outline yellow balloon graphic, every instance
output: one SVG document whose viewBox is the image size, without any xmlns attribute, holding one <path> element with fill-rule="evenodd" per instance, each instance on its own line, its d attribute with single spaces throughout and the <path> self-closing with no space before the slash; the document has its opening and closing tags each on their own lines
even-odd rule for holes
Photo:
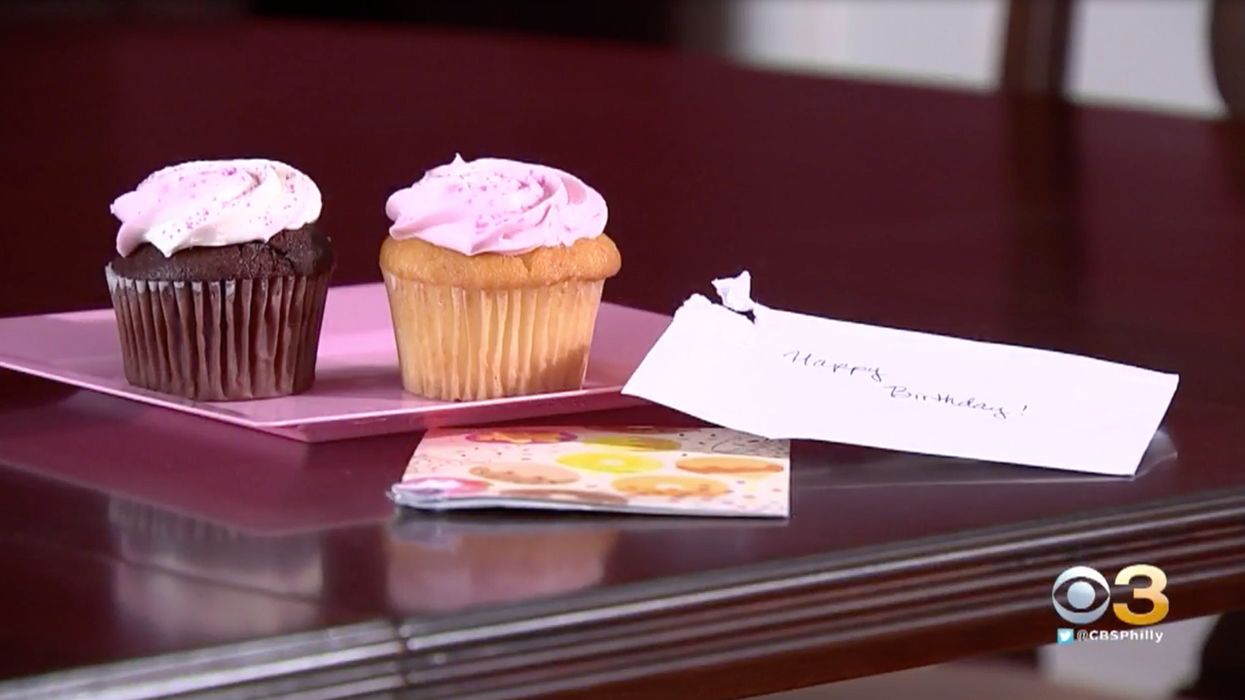
<svg viewBox="0 0 1245 700">
<path fill-rule="evenodd" d="M 670 439 L 631 434 L 614 434 L 588 437 L 581 440 L 584 444 L 598 445 L 626 451 L 667 451 L 679 449 L 681 443 Z"/>
<path fill-rule="evenodd" d="M 646 472 L 660 469 L 664 463 L 654 458 L 634 454 L 599 452 L 570 453 L 559 457 L 555 460 L 563 465 L 579 469 L 615 474 L 630 474 Z"/>
</svg>

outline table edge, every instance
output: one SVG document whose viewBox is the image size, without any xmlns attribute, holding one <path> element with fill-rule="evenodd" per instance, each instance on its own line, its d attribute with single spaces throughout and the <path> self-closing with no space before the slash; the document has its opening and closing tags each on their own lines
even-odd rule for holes
<svg viewBox="0 0 1245 700">
<path fill-rule="evenodd" d="M 1242 488 L 917 540 L 614 587 L 571 596 L 431 618 L 373 621 L 57 672 L 0 683 L 0 697 L 48 698 L 109 691 L 109 697 L 140 698 L 244 688 L 266 695 L 292 687 L 321 690 L 327 697 L 415 688 L 431 697 L 531 697 L 660 683 L 661 695 L 674 697 L 713 682 L 711 674 L 740 663 L 770 663 L 815 654 L 822 659 L 815 676 L 801 679 L 749 672 L 756 693 L 861 675 L 862 662 L 870 673 L 943 661 L 962 655 L 1049 643 L 1061 622 L 1050 607 L 1050 588 L 1056 573 L 1077 563 L 1110 572 L 1131 563 L 1155 563 L 1168 574 L 1173 621 L 1245 604 L 1245 584 L 1226 597 L 1224 582 L 1245 582 L 1245 492 Z M 863 662 L 853 653 L 851 668 L 826 661 L 835 649 L 886 649 L 903 643 L 899 637 L 998 627 L 1015 625 L 1006 633 L 983 637 L 980 644 L 927 644 L 923 653 Z"/>
</svg>

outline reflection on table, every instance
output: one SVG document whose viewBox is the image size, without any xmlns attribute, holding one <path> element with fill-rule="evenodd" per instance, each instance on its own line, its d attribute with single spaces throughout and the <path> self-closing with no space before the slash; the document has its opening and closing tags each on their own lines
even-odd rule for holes
<svg viewBox="0 0 1245 700">
<path fill-rule="evenodd" d="M 123 627 L 132 635 L 140 636 L 160 645 L 180 647 L 197 640 L 260 637 L 315 624 L 321 616 L 316 602 L 324 585 L 319 540 L 313 533 L 276 538 L 254 535 L 128 501 L 113 499 L 108 506 L 108 528 L 122 563 L 113 569 L 113 595 Z"/>
<path fill-rule="evenodd" d="M 540 598 L 580 590 L 600 582 L 609 556 L 619 535 L 617 529 L 607 526 L 561 524 L 552 519 L 547 525 L 530 526 L 497 524 L 486 526 L 448 527 L 435 516 L 409 515 L 400 522 L 385 543 L 387 568 L 386 579 L 390 605 L 401 614 L 437 612 Z"/>
</svg>

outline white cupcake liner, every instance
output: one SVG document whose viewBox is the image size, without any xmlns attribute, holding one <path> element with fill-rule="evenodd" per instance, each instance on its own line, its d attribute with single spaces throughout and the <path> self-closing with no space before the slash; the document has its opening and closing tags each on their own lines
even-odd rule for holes
<svg viewBox="0 0 1245 700">
<path fill-rule="evenodd" d="M 477 400 L 581 388 L 586 373 L 589 351 L 604 281 L 569 281 L 543 287 L 489 290 L 425 284 L 384 273 L 389 298 L 404 388 L 412 393 L 440 400 Z"/>
</svg>

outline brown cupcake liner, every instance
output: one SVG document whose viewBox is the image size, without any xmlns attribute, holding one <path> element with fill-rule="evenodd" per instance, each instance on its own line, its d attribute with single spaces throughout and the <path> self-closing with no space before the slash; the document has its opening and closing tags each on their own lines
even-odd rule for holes
<svg viewBox="0 0 1245 700">
<path fill-rule="evenodd" d="M 203 282 L 146 281 L 120 277 L 108 265 L 106 273 L 118 326 L 126 380 L 137 386 L 202 401 L 244 400 L 280 396 L 306 391 L 314 381 L 316 358 L 329 274 L 312 277 L 294 276 Z"/>
</svg>

